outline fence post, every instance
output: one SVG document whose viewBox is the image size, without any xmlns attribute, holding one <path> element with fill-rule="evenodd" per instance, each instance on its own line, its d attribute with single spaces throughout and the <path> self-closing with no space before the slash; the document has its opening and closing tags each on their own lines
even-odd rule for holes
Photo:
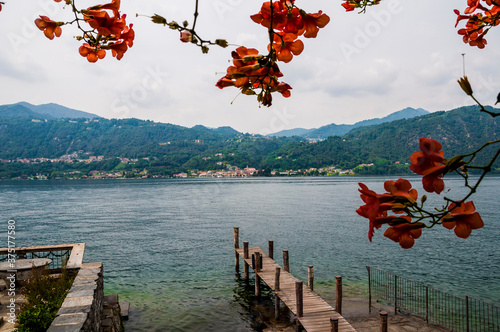
<svg viewBox="0 0 500 332">
<path fill-rule="evenodd" d="M 239 248 L 239 229 L 238 227 L 234 227 L 234 246 L 235 252 L 234 250 L 235 256 L 235 268 L 237 272 L 239 269 L 239 255 L 236 250 L 237 249 Z"/>
<path fill-rule="evenodd" d="M 308 268 L 308 285 L 311 290 L 312 291 L 313 291 L 314 285 L 314 272 L 313 265 L 309 265 Z"/>
<path fill-rule="evenodd" d="M 336 306 L 335 310 L 340 314 L 342 314 L 342 277 L 340 276 L 336 276 Z"/>
<path fill-rule="evenodd" d="M 380 314 L 380 332 L 387 332 L 388 330 L 388 313 L 384 311 L 381 311 Z"/>
<path fill-rule="evenodd" d="M 465 298 L 466 314 L 466 332 L 467 332 L 471 331 L 469 329 L 470 324 L 469 319 L 469 298 L 467 295 Z"/>
<path fill-rule="evenodd" d="M 248 259 L 249 257 L 249 242 L 243 242 L 244 258 L 245 260 Z M 249 264 L 245 261 L 244 262 L 244 280 L 247 281 L 248 281 L 249 277 Z"/>
<path fill-rule="evenodd" d="M 369 292 L 369 313 L 371 313 L 371 309 L 372 305 L 371 306 L 372 300 L 371 283 L 371 271 L 369 266 L 366 266 L 368 273 Z"/>
<path fill-rule="evenodd" d="M 287 272 L 289 272 L 289 255 L 288 250 L 283 250 L 283 269 Z"/>
<path fill-rule="evenodd" d="M 261 259 L 259 251 L 254 253 L 255 261 L 255 269 L 254 267 L 255 273 L 255 296 L 259 296 L 261 295 L 260 286 L 260 277 L 257 272 L 260 272 L 260 265 Z"/>
<path fill-rule="evenodd" d="M 425 317 L 426 322 L 429 322 L 429 307 L 428 290 L 428 286 L 425 286 L 426 290 L 426 319 Z"/>
<path fill-rule="evenodd" d="M 274 244 L 272 240 L 269 240 L 268 243 L 268 256 L 272 259 L 274 259 Z"/>
<path fill-rule="evenodd" d="M 280 305 L 279 301 L 280 301 L 279 297 L 277 293 L 280 289 L 280 273 L 281 269 L 280 267 L 276 267 L 275 270 L 275 318 L 276 320 L 279 319 L 279 311 Z"/>
<path fill-rule="evenodd" d="M 331 317 L 330 320 L 330 332 L 338 332 L 338 318 L 335 318 Z"/>
<path fill-rule="evenodd" d="M 395 275 L 394 284 L 394 314 L 397 315 L 397 275 Z"/>
</svg>

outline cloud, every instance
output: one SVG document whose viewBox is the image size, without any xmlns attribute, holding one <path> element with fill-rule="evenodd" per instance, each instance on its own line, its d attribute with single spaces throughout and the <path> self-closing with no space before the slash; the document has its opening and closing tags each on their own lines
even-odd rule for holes
<svg viewBox="0 0 500 332">
<path fill-rule="evenodd" d="M 288 99 L 276 94 L 271 108 L 260 108 L 254 96 L 241 96 L 236 88 L 216 89 L 215 82 L 226 73 L 235 44 L 223 49 L 212 46 L 208 55 L 202 55 L 198 47 L 180 42 L 178 32 L 150 22 L 149 17 L 135 17 L 136 13 L 150 15 L 157 13 L 171 20 L 193 22 L 194 1 L 122 1 L 122 7 L 137 33 L 134 45 L 119 62 L 110 55 L 94 64 L 89 63 L 77 53 L 80 42 L 71 37 L 79 33 L 75 27 L 63 26 L 63 36 L 50 41 L 33 25 L 33 19 L 41 13 L 57 20 L 71 17 L 72 12 L 64 8 L 64 2 L 41 0 L 27 7 L 13 0 L 0 13 L 0 44 L 0 85 L 3 103 L 13 103 L 24 100 L 37 104 L 53 102 L 108 117 L 134 117 L 188 126 L 203 124 L 212 127 L 228 125 L 245 132 L 262 132 L 272 128 L 317 127 L 331 123 L 353 123 L 367 118 L 380 117 L 409 106 L 435 110 L 448 109 L 471 102 L 458 87 L 456 79 L 462 75 L 462 53 L 466 53 L 466 71 L 480 100 L 493 101 L 500 90 L 500 69 L 496 64 L 500 55 L 500 28 L 491 30 L 487 36 L 489 43 L 483 51 L 464 44 L 454 28 L 456 0 L 420 0 L 416 1 L 384 0 L 380 6 L 370 7 L 367 14 L 347 13 L 336 1 L 297 0 L 297 4 L 314 13 L 321 9 L 331 17 L 330 24 L 320 31 L 317 39 L 304 39 L 304 52 L 288 64 L 280 64 L 284 81 L 292 85 L 292 97 Z M 248 16 L 259 11 L 262 2 L 235 0 L 201 1 L 197 28 L 206 39 L 225 38 L 231 43 L 256 48 L 265 53 L 268 42 L 267 29 L 252 22 Z M 93 0 L 82 0 L 77 3 L 83 7 L 96 4 Z"/>
</svg>

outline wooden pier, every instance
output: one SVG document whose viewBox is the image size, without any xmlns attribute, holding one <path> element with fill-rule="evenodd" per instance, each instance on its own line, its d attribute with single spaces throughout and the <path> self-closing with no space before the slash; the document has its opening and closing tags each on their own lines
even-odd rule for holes
<svg viewBox="0 0 500 332">
<path fill-rule="evenodd" d="M 245 279 L 248 279 L 248 269 L 251 265 L 255 272 L 255 291 L 258 296 L 260 293 L 259 284 L 261 279 L 275 292 L 276 310 L 277 315 L 279 311 L 279 300 L 281 300 L 297 318 L 297 331 L 301 327 L 309 332 L 348 331 L 355 331 L 355 329 L 335 310 L 325 301 L 311 289 L 313 286 L 313 279 L 312 266 L 309 266 L 309 286 L 303 285 L 302 281 L 296 278 L 288 272 L 288 251 L 284 250 L 284 270 L 273 260 L 273 241 L 269 242 L 269 256 L 259 247 L 248 247 L 248 242 L 244 242 L 243 248 L 239 248 L 239 232 L 236 227 L 234 231 L 235 243 L 235 266 L 239 269 L 239 257 L 243 257 L 245 270 Z M 337 300 L 337 305 L 341 311 L 341 302 Z"/>
</svg>

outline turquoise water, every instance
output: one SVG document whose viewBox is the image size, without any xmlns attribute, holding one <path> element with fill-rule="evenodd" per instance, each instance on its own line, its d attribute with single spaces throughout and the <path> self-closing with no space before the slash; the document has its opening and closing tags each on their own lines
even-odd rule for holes
<svg viewBox="0 0 500 332">
<path fill-rule="evenodd" d="M 253 300 L 234 272 L 233 227 L 240 227 L 240 241 L 267 248 L 267 240 L 273 240 L 276 260 L 281 264 L 281 249 L 289 249 L 291 273 L 307 281 L 307 265 L 314 265 L 316 290 L 328 300 L 333 298 L 335 275 L 342 275 L 347 295 L 365 296 L 367 288 L 367 265 L 386 270 L 458 296 L 468 295 L 500 305 L 500 259 L 497 252 L 499 247 L 500 222 L 497 218 L 500 178 L 494 177 L 487 179 L 474 201 L 485 222 L 485 228 L 473 232 L 469 239 L 463 241 L 441 226 L 429 231 L 409 250 L 402 250 L 397 244 L 382 236 L 383 231 L 377 232 L 372 244 L 367 240 L 367 221 L 354 213 L 360 204 L 357 182 L 361 181 L 380 193 L 384 178 L 329 177 L 325 178 L 284 178 L 62 181 L 0 181 L 1 224 L 6 230 L 9 218 L 16 218 L 17 246 L 86 242 L 85 262 L 102 261 L 105 267 L 105 293 L 118 293 L 121 299 L 131 302 L 131 316 L 126 325 L 127 331 L 254 331 L 259 329 L 249 305 Z M 451 197 L 461 191 L 461 180 L 447 180 Z M 421 188 L 418 177 L 412 179 L 415 187 Z"/>
</svg>

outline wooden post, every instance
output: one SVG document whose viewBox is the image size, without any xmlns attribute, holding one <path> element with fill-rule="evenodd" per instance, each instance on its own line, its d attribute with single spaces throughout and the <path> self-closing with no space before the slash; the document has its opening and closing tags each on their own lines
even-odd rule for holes
<svg viewBox="0 0 500 332">
<path fill-rule="evenodd" d="M 296 332 L 300 332 L 302 331 L 302 327 L 299 320 L 297 318 L 296 321 Z"/>
<path fill-rule="evenodd" d="M 260 265 L 261 257 L 259 252 L 255 252 L 254 254 L 255 258 L 255 294 L 256 296 L 260 296 L 261 295 L 260 286 L 260 277 L 257 272 L 260 272 Z"/>
<path fill-rule="evenodd" d="M 280 289 L 280 273 L 281 269 L 280 267 L 276 267 L 275 270 L 275 291 L 279 291 Z"/>
<path fill-rule="evenodd" d="M 249 257 L 249 242 L 243 242 L 244 255 L 244 259 L 248 259 Z M 244 280 L 247 281 L 249 280 L 249 265 L 245 260 L 244 265 Z"/>
<path fill-rule="evenodd" d="M 280 289 L 280 273 L 281 269 L 280 267 L 276 267 L 275 270 L 275 319 L 278 320 L 279 318 L 279 313 L 280 305 L 279 301 L 280 301 L 279 297 L 277 293 Z"/>
<path fill-rule="evenodd" d="M 381 311 L 380 314 L 380 331 L 383 332 L 387 332 L 388 330 L 388 313 L 384 311 Z"/>
<path fill-rule="evenodd" d="M 235 269 L 238 270 L 239 270 L 239 255 L 236 250 L 237 249 L 239 248 L 239 229 L 238 227 L 234 227 L 234 236 L 235 260 Z"/>
<path fill-rule="evenodd" d="M 298 317 L 302 317 L 303 315 L 303 282 L 301 281 L 297 281 L 295 282 L 296 294 L 297 316 Z"/>
<path fill-rule="evenodd" d="M 331 317 L 330 320 L 330 332 L 338 332 L 338 318 L 335 318 Z"/>
<path fill-rule="evenodd" d="M 308 268 L 308 285 L 312 292 L 314 289 L 314 274 L 313 265 L 309 265 Z"/>
<path fill-rule="evenodd" d="M 268 256 L 272 259 L 274 259 L 274 244 L 272 240 L 269 240 L 268 245 Z"/>
<path fill-rule="evenodd" d="M 340 314 L 342 314 L 342 277 L 340 276 L 336 276 L 336 311 Z"/>
<path fill-rule="evenodd" d="M 288 250 L 283 250 L 283 267 L 286 272 L 289 272 L 289 255 Z"/>
</svg>

